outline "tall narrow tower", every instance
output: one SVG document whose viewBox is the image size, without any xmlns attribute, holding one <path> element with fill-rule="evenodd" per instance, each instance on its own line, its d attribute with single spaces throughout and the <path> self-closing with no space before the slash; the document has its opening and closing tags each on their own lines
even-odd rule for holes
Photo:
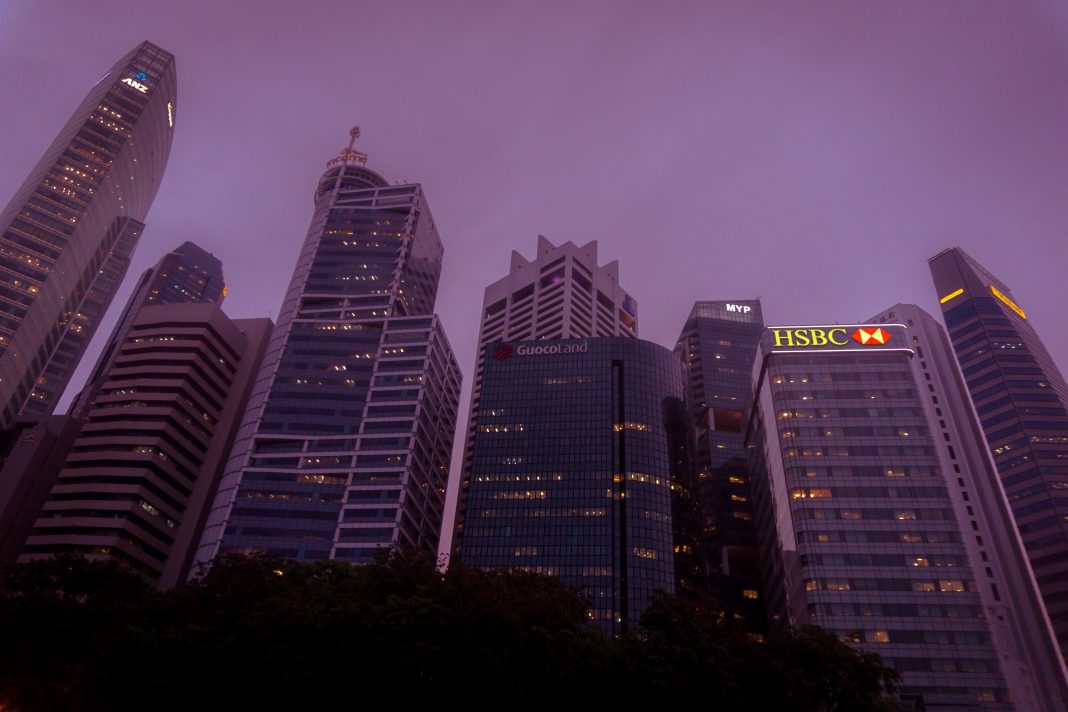
<svg viewBox="0 0 1068 712">
<path fill-rule="evenodd" d="M 930 266 L 949 336 L 1025 546 L 1063 655 L 1068 651 L 1068 495 L 1068 386 L 1011 290 L 959 248 L 948 249 L 930 259 Z"/>
<path fill-rule="evenodd" d="M 537 256 L 531 261 L 513 250 L 509 273 L 485 289 L 470 412 L 454 531 L 453 554 L 461 551 L 470 482 L 474 441 L 478 425 L 482 382 L 485 364 L 484 353 L 487 345 L 496 341 L 514 341 L 617 336 L 632 337 L 637 336 L 637 304 L 618 284 L 618 261 L 599 266 L 597 262 L 597 240 L 578 247 L 572 241 L 556 246 L 543 236 L 538 236 Z"/>
<path fill-rule="evenodd" d="M 161 179 L 170 150 L 176 109 L 176 74 L 174 56 L 146 41 L 121 58 L 93 88 L 0 215 L 0 427 L 9 427 L 17 416 L 51 414 L 123 278 Z"/>
<path fill-rule="evenodd" d="M 760 633 L 766 626 L 760 577 L 744 436 L 745 417 L 753 402 L 751 374 L 764 324 L 760 300 L 698 301 L 693 307 L 676 344 L 675 353 L 687 364 L 688 394 L 687 401 L 696 430 L 696 466 L 702 513 L 702 531 L 713 598 L 726 616 L 733 620 L 744 620 L 749 632 Z"/>
<path fill-rule="evenodd" d="M 365 165 L 367 157 L 353 148 L 360 131 L 354 128 L 349 146 L 330 162 L 316 189 L 314 215 L 280 311 L 279 318 L 198 551 L 197 562 L 204 565 L 220 552 L 265 552 L 300 560 L 336 559 L 369 562 L 381 547 L 437 553 L 460 386 L 459 369 L 437 316 L 432 313 L 444 251 L 420 184 L 392 185 Z"/>
</svg>

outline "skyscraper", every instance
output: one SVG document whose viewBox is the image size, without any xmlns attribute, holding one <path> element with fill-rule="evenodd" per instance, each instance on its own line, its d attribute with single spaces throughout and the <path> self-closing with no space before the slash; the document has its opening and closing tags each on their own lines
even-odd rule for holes
<svg viewBox="0 0 1068 712">
<path fill-rule="evenodd" d="M 913 304 L 897 304 L 870 320 L 876 323 L 903 323 L 916 356 L 910 360 L 914 382 L 927 384 L 920 394 L 930 430 L 941 435 L 933 440 L 941 457 L 945 486 L 954 504 L 983 606 L 983 613 L 1001 657 L 1009 689 L 1018 710 L 1060 710 L 1068 708 L 1068 681 L 1057 642 L 1014 520 L 945 330 L 930 314 Z"/>
<path fill-rule="evenodd" d="M 340 559 L 366 563 L 383 547 L 436 554 L 439 541 L 460 384 L 459 368 L 433 308 L 444 251 L 420 184 L 390 185 L 382 176 L 366 167 L 366 156 L 352 147 L 360 132 L 354 128 L 349 146 L 329 164 L 316 189 L 314 215 L 280 311 L 280 316 L 196 556 L 206 565 L 217 553 L 262 551 L 299 560 Z"/>
<path fill-rule="evenodd" d="M 176 73 L 173 55 L 146 41 L 121 58 L 91 90 L 0 216 L 0 427 L 10 427 L 17 415 L 51 414 L 122 279 L 162 177 L 170 149 L 176 109 Z"/>
<path fill-rule="evenodd" d="M 98 389 L 101 381 L 139 310 L 147 306 L 186 303 L 204 303 L 221 305 L 225 296 L 225 290 L 222 264 L 218 259 L 192 242 L 186 241 L 165 256 L 155 265 L 143 273 L 83 389 L 71 404 L 70 413 L 80 417 Z"/>
<path fill-rule="evenodd" d="M 597 261 L 597 240 L 579 247 L 570 241 L 556 247 L 543 236 L 538 236 L 537 256 L 531 261 L 513 250 L 509 274 L 485 288 L 475 374 L 472 386 L 471 404 L 457 507 L 453 546 L 454 554 L 461 550 L 466 512 L 473 443 L 478 424 L 485 349 L 491 342 L 637 335 L 637 303 L 618 284 L 618 260 L 601 266 Z"/>
<path fill-rule="evenodd" d="M 752 633 L 760 632 L 765 626 L 753 515 L 744 443 L 744 417 L 752 405 L 752 369 L 763 328 L 760 300 L 698 301 L 693 307 L 675 347 L 675 353 L 686 363 L 688 384 L 687 402 L 697 430 L 696 465 L 702 512 L 702 527 L 713 598 L 729 618 L 744 621 Z"/>
<path fill-rule="evenodd" d="M 94 388 L 78 433 L 24 548 L 20 562 L 62 553 L 114 558 L 166 588 L 184 579 L 207 511 L 271 331 L 270 319 L 229 320 L 216 304 L 184 304 L 143 305 L 135 312 Z"/>
<path fill-rule="evenodd" d="M 947 330 L 1033 568 L 1063 654 L 1068 650 L 1068 386 L 1010 289 L 959 248 L 951 248 L 930 259 L 930 266 Z"/>
<path fill-rule="evenodd" d="M 1058 708 L 1030 701 L 1043 699 L 1040 693 L 1016 697 L 1013 692 L 1035 681 L 1007 663 L 1019 663 L 1019 651 L 998 647 L 1006 638 L 993 636 L 992 626 L 1008 623 L 988 619 L 1000 612 L 990 582 L 1012 576 L 995 544 L 966 541 L 987 518 L 966 509 L 988 500 L 987 493 L 972 492 L 977 501 L 965 505 L 970 487 L 958 485 L 955 466 L 964 462 L 953 446 L 967 446 L 966 428 L 942 427 L 935 409 L 941 407 L 931 373 L 913 360 L 921 357 L 905 325 L 886 323 L 824 326 L 770 327 L 762 338 L 755 369 L 755 403 L 747 434 L 765 586 L 773 625 L 813 623 L 832 631 L 848 642 L 878 653 L 903 675 L 898 691 L 905 701 L 922 701 L 926 709 L 959 706 L 996 710 Z M 983 546 L 999 556 L 993 561 L 972 558 Z M 981 566 L 1000 567 L 991 577 Z"/>
<path fill-rule="evenodd" d="M 639 621 L 655 590 L 690 595 L 703 585 L 698 506 L 693 480 L 690 423 L 683 400 L 685 388 L 682 365 L 669 350 L 641 339 L 619 337 L 497 342 L 487 347 L 480 419 L 474 440 L 464 544 L 459 559 L 465 566 L 513 568 L 558 576 L 565 584 L 581 587 L 590 599 L 589 617 L 608 632 L 620 633 Z"/>
<path fill-rule="evenodd" d="M 82 420 L 98 394 L 110 384 L 110 392 L 115 391 L 111 370 L 114 361 L 120 354 L 130 329 L 145 307 L 174 303 L 222 303 L 222 265 L 217 259 L 192 243 L 185 242 L 142 275 L 84 388 L 72 403 L 68 414 L 71 424 L 58 417 L 23 416 L 16 421 L 15 426 L 4 431 L 6 456 L 0 466 L 0 523 L 0 563 L 12 563 L 22 547 L 66 459 L 66 452 L 80 432 Z M 138 433 L 152 433 L 152 426 L 145 427 L 144 422 L 153 420 L 140 413 Z M 117 407 L 115 398 L 109 400 L 109 408 Z M 144 401 L 146 396 L 140 394 L 134 401 Z"/>
</svg>

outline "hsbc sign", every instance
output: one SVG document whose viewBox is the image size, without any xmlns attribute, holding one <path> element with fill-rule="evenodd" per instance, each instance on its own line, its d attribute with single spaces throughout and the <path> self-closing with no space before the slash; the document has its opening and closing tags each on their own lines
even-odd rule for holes
<svg viewBox="0 0 1068 712">
<path fill-rule="evenodd" d="M 887 348 L 907 348 L 907 341 L 903 333 L 904 325 L 892 324 L 875 325 L 772 327 L 766 331 L 773 350 L 792 349 L 810 349 L 857 350 Z"/>
<path fill-rule="evenodd" d="M 493 352 L 493 359 L 500 361 L 506 360 L 514 356 L 521 357 L 531 356 L 554 355 L 588 352 L 588 343 L 585 339 L 576 343 L 558 343 L 542 345 L 525 343 L 514 346 L 502 344 Z"/>
</svg>

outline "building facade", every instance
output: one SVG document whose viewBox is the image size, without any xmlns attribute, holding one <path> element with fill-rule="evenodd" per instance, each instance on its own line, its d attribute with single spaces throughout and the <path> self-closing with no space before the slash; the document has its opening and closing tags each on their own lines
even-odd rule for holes
<svg viewBox="0 0 1068 712">
<path fill-rule="evenodd" d="M 699 514 L 693 480 L 689 418 L 683 401 L 685 389 L 682 366 L 672 352 L 652 343 L 625 337 L 495 342 L 487 346 L 480 418 L 474 441 L 465 538 L 460 560 L 466 566 L 517 569 L 558 576 L 568 585 L 581 586 L 589 597 L 589 617 L 608 632 L 620 633 L 638 621 L 655 590 L 684 594 L 701 585 Z"/>
<path fill-rule="evenodd" d="M 692 309 L 675 347 L 676 355 L 685 362 L 688 385 L 687 401 L 696 430 L 696 471 L 702 510 L 702 528 L 711 594 L 719 609 L 730 619 L 742 622 L 751 633 L 761 633 L 766 627 L 744 438 L 745 417 L 752 405 L 752 369 L 764 324 L 759 300 L 698 301 Z"/>
<path fill-rule="evenodd" d="M 1068 650 L 1068 387 L 1023 309 L 1014 298 L 1010 289 L 957 247 L 938 254 L 929 261 L 949 337 L 970 394 L 1040 588 L 1063 654 Z"/>
<path fill-rule="evenodd" d="M 366 157 L 350 145 L 329 164 L 315 192 L 315 212 L 280 312 L 280 316 L 196 556 L 200 565 L 227 552 L 265 552 L 299 560 L 338 559 L 368 563 L 382 547 L 437 554 L 460 387 L 459 369 L 438 318 L 432 313 L 444 251 L 420 184 L 392 185 L 365 165 Z"/>
<path fill-rule="evenodd" d="M 897 304 L 869 320 L 874 323 L 904 323 L 910 346 L 917 356 L 911 360 L 914 381 L 924 385 L 919 394 L 943 464 L 947 489 L 962 527 L 962 538 L 975 574 L 977 590 L 983 602 L 983 615 L 990 626 L 994 643 L 1000 654 L 1010 694 L 1018 710 L 1041 710 L 1049 712 L 1068 708 L 1068 681 L 1060 652 L 1013 516 L 944 328 L 930 314 L 913 304 Z"/>
<path fill-rule="evenodd" d="M 144 272 L 140 278 L 82 391 L 73 399 L 69 413 L 80 418 L 94 396 L 140 310 L 146 306 L 188 303 L 222 304 L 225 294 L 222 264 L 218 259 L 194 243 L 186 241 L 165 256 L 155 265 Z"/>
<path fill-rule="evenodd" d="M 0 427 L 9 427 L 19 415 L 48 415 L 54 409 L 126 271 L 162 177 L 170 150 L 176 109 L 176 73 L 173 55 L 146 41 L 121 58 L 85 98 L 0 216 Z"/>
<path fill-rule="evenodd" d="M 530 261 L 513 250 L 509 274 L 485 288 L 464 455 L 459 486 L 452 550 L 456 555 L 462 548 L 474 437 L 478 429 L 485 349 L 493 342 L 637 335 L 637 303 L 618 283 L 618 261 L 598 266 L 596 240 L 579 247 L 570 241 L 557 246 L 543 236 L 538 236 L 537 255 Z"/>
<path fill-rule="evenodd" d="M 754 371 L 755 401 L 747 435 L 765 588 L 773 626 L 817 624 L 851 643 L 878 653 L 903 675 L 897 690 L 904 701 L 934 709 L 1013 709 L 1014 701 L 979 588 L 985 584 L 970 558 L 965 521 L 960 521 L 948 478 L 956 475 L 937 427 L 928 416 L 926 379 L 918 381 L 912 367 L 917 354 L 904 324 L 769 327 L 763 336 Z"/>
<path fill-rule="evenodd" d="M 185 578 L 203 521 L 270 334 L 269 319 L 229 320 L 215 304 L 144 305 L 136 314 L 101 378 L 65 461 L 20 556 L 21 562 L 63 553 L 115 558 L 165 588 Z"/>
</svg>

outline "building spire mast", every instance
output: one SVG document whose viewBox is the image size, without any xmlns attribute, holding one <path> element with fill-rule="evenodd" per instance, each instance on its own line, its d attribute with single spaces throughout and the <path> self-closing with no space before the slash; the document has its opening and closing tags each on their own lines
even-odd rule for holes
<svg viewBox="0 0 1068 712">
<path fill-rule="evenodd" d="M 338 166 L 350 165 L 357 164 L 366 165 L 368 159 L 367 154 L 354 149 L 355 142 L 361 135 L 360 127 L 356 126 L 349 130 L 350 140 L 347 147 L 343 149 L 339 155 L 328 162 L 327 167 L 332 168 Z"/>
</svg>

